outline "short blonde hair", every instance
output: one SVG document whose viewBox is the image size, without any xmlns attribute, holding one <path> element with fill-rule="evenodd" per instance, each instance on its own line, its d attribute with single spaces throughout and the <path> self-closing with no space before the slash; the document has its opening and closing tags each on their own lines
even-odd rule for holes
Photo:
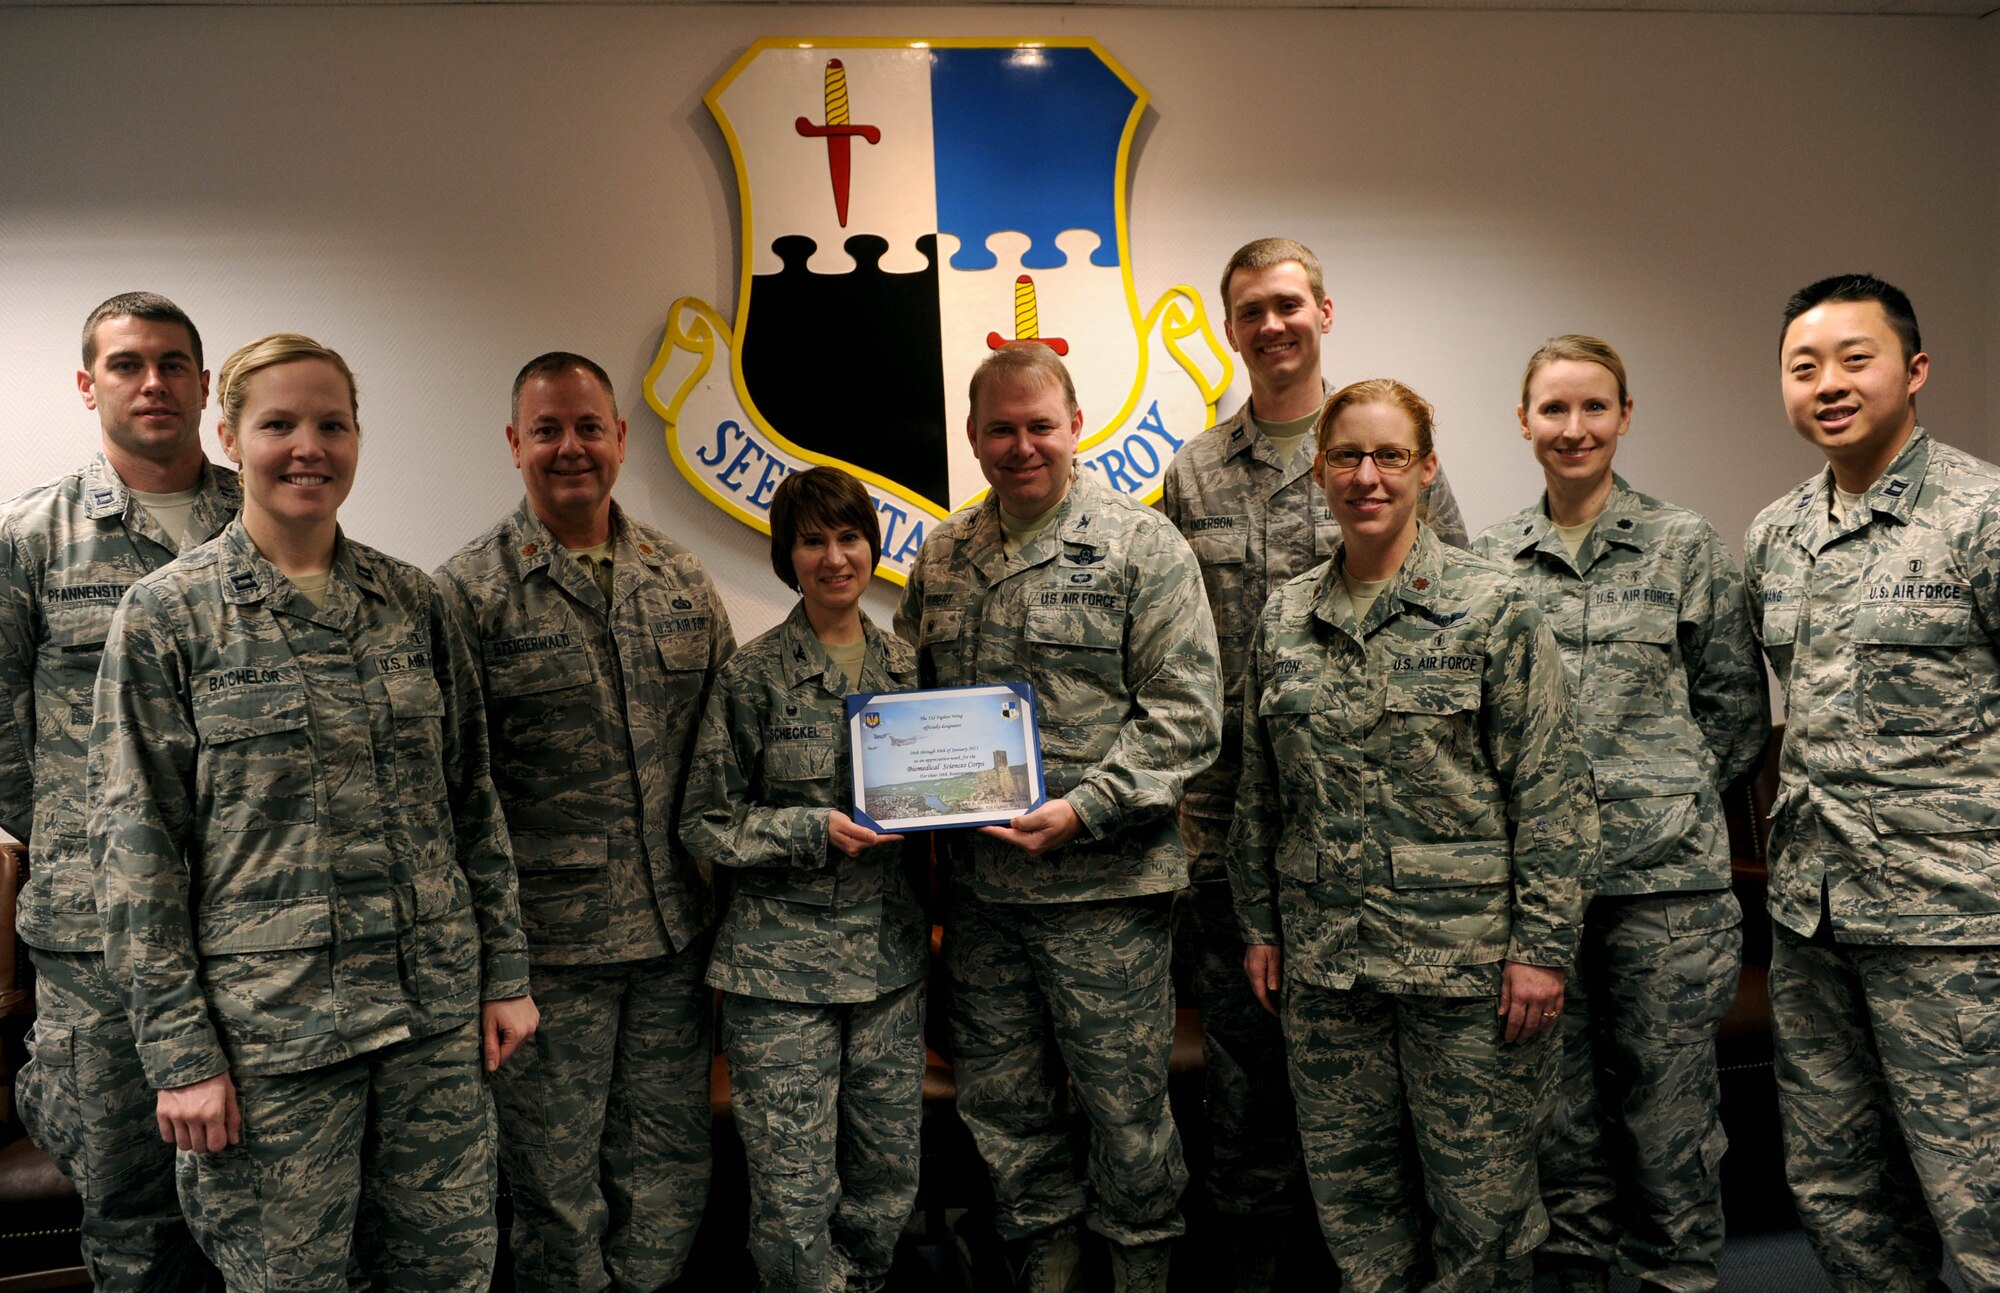
<svg viewBox="0 0 2000 1293">
<path fill-rule="evenodd" d="M 1532 355 L 1527 364 L 1522 381 L 1521 408 L 1529 407 L 1529 391 L 1533 376 L 1542 368 L 1552 363 L 1566 360 L 1593 363 L 1605 368 L 1615 377 L 1621 406 L 1629 399 L 1626 370 L 1621 357 L 1610 344 L 1596 337 L 1580 334 L 1567 334 L 1551 338 Z"/>
<path fill-rule="evenodd" d="M 1316 444 L 1321 453 L 1327 448 L 1333 423 L 1340 413 L 1352 407 L 1374 404 L 1384 404 L 1400 409 L 1410 417 L 1415 426 L 1417 442 L 1416 453 L 1420 459 L 1434 452 L 1434 412 L 1431 404 L 1395 379 L 1379 378 L 1353 383 L 1336 392 L 1323 407 L 1316 425 Z"/>
<path fill-rule="evenodd" d="M 279 365 L 310 360 L 320 360 L 331 364 L 346 380 L 350 395 L 350 412 L 359 430 L 357 386 L 352 371 L 339 353 L 302 334 L 278 333 L 262 337 L 239 348 L 223 364 L 218 375 L 218 400 L 222 423 L 235 428 L 247 396 L 247 381 L 254 374 Z"/>
</svg>

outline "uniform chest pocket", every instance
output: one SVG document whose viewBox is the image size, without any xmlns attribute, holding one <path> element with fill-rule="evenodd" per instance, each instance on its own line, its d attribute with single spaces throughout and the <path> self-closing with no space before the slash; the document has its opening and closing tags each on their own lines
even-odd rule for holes
<svg viewBox="0 0 2000 1293">
<path fill-rule="evenodd" d="M 1206 565 L 1240 565 L 1246 560 L 1248 544 L 1247 518 L 1237 517 L 1192 518 L 1186 533 L 1189 544 L 1200 562 Z"/>
<path fill-rule="evenodd" d="M 412 802 L 432 803 L 445 797 L 442 730 L 446 707 L 436 678 L 428 668 L 415 668 L 384 674 L 383 682 L 394 723 L 397 777 Z"/>
<path fill-rule="evenodd" d="M 1410 790 L 1421 795 L 1475 795 L 1483 786 L 1484 753 L 1479 749 L 1478 719 L 1482 695 L 1482 673 L 1426 669 L 1391 673 L 1384 700 L 1385 718 L 1376 751 L 1386 766 L 1394 768 Z"/>
<path fill-rule="evenodd" d="M 806 805 L 831 806 L 833 789 L 827 784 L 834 777 L 838 761 L 835 741 L 829 739 L 779 742 L 766 748 L 762 763 L 767 790 L 776 806 Z"/>
<path fill-rule="evenodd" d="M 1968 609 L 1925 611 L 1864 607 L 1856 616 L 1854 628 L 1862 710 L 1866 719 L 1883 735 L 1959 735 L 1971 730 L 1977 715 L 1966 655 L 1978 638 Z"/>
<path fill-rule="evenodd" d="M 297 685 L 240 689 L 195 696 L 194 719 L 201 746 L 198 777 L 208 782 L 212 820 L 221 831 L 241 832 L 316 821 L 314 758 L 309 711 L 303 689 Z"/>
<path fill-rule="evenodd" d="M 1108 722 L 1124 718 L 1126 699 L 1123 677 L 1123 594 L 1094 591 L 1088 596 L 1112 600 L 1116 606 L 1093 604 L 1031 606 L 1023 630 L 1028 666 L 1039 683 L 1045 710 L 1071 722 Z"/>
<path fill-rule="evenodd" d="M 662 666 L 670 675 L 684 675 L 669 678 L 670 685 L 686 681 L 685 674 L 701 674 L 709 666 L 709 640 L 703 633 L 689 632 L 676 632 L 657 635 L 655 640 Z"/>
<path fill-rule="evenodd" d="M 1678 597 L 1670 591 L 1630 586 L 1595 589 L 1587 615 L 1588 645 L 1580 685 L 1585 712 L 1597 714 L 1642 714 L 1685 713 L 1684 680 L 1676 681 L 1674 650 L 1678 634 Z"/>
<path fill-rule="evenodd" d="M 67 719 L 70 730 L 79 738 L 88 738 L 93 687 L 116 604 L 104 601 L 47 608 L 47 634 L 38 652 L 37 676 L 56 693 L 63 703 L 55 707 L 58 717 Z"/>
<path fill-rule="evenodd" d="M 1249 537 L 1245 518 L 1220 518 L 1234 522 L 1207 529 L 1194 528 L 1206 521 L 1213 525 L 1216 518 L 1195 518 L 1187 535 L 1188 542 L 1200 565 L 1218 635 L 1224 639 L 1245 636 L 1254 628 L 1258 607 L 1247 605 L 1246 583 L 1251 573 L 1246 567 Z"/>
<path fill-rule="evenodd" d="M 488 693 L 497 698 L 510 698 L 559 691 L 588 686 L 594 681 L 594 671 L 588 657 L 582 650 L 573 648 L 568 650 L 542 650 L 495 658 L 489 654 L 486 661 Z"/>
</svg>

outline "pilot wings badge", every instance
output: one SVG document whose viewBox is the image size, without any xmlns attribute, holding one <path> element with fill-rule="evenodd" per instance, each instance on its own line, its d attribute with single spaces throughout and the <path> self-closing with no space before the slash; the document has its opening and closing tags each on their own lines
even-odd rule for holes
<svg viewBox="0 0 2000 1293">
<path fill-rule="evenodd" d="M 743 522 L 768 533 L 771 494 L 787 473 L 820 463 L 845 467 L 871 491 L 884 529 L 880 575 L 902 582 L 931 522 L 982 496 L 986 485 L 964 441 L 970 375 L 986 353 L 1009 344 L 1044 343 L 1065 357 L 1087 422 L 1076 464 L 1116 489 L 1151 500 L 1176 449 L 1211 423 L 1232 368 L 1193 287 L 1173 286 L 1142 312 L 1133 281 L 1126 200 L 1131 140 L 1149 96 L 1095 41 L 859 40 L 832 43 L 760 40 L 724 74 L 705 98 L 731 149 L 742 209 L 740 298 L 733 327 L 712 305 L 690 296 L 674 301 L 646 386 L 678 468 L 703 495 Z"/>
</svg>

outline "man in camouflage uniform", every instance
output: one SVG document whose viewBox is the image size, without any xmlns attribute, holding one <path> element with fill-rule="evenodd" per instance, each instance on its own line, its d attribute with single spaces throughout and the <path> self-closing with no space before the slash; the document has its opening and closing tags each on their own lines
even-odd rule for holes
<svg viewBox="0 0 2000 1293">
<path fill-rule="evenodd" d="M 967 435 L 993 493 L 935 528 L 918 557 L 896 617 L 897 633 L 917 645 L 921 678 L 930 687 L 1025 680 L 1036 688 L 1047 803 L 1011 823 L 948 842 L 954 873 L 945 943 L 959 1109 L 993 1177 L 1000 1237 L 1016 1243 L 1026 1289 L 1075 1288 L 1079 1218 L 1110 1240 L 1120 1289 L 1165 1289 L 1167 1242 L 1183 1228 L 1176 1205 L 1186 1174 L 1165 1093 L 1172 1018 L 1169 933 L 1170 895 L 1187 883 L 1186 857 L 1170 815 L 1188 779 L 1213 761 L 1220 739 L 1220 688 L 1212 623 L 1188 546 L 1159 515 L 1072 471 L 1082 418 L 1067 371 L 1047 347 L 1027 345 L 996 350 L 973 376 Z M 1089 1200 L 1070 1155 L 1064 1070 L 1090 1122 Z"/>
<path fill-rule="evenodd" d="M 721 599 L 693 553 L 625 514 L 611 499 L 627 439 L 607 374 L 588 358 L 556 351 L 530 361 L 516 378 L 507 437 L 527 491 L 524 504 L 451 558 L 436 574 L 448 604 L 480 654 L 492 742 L 493 775 L 508 819 L 542 1024 L 517 1063 L 497 1079 L 503 1158 L 516 1213 L 511 1244 L 523 1290 L 654 1290 L 679 1275 L 706 1203 L 710 1164 L 711 995 L 703 982 L 714 910 L 709 877 L 677 840 L 679 801 L 707 687 L 735 644 Z"/>
<path fill-rule="evenodd" d="M 1843 276 L 1809 285 L 1787 303 L 1780 384 L 1793 428 L 1823 451 L 1830 466 L 1759 513 L 1746 538 L 1746 574 L 1753 627 L 1785 691 L 1788 718 L 1771 842 L 1770 908 L 1775 927 L 1770 985 L 1788 1179 L 1816 1252 L 1837 1288 L 1891 1293 L 1925 1288 L 1948 1251 L 1969 1288 L 2000 1289 L 2000 973 L 2000 809 L 1994 802 L 2000 743 L 2000 469 L 1934 439 L 1918 424 L 1914 399 L 1929 371 L 1908 297 L 1872 276 Z"/>
<path fill-rule="evenodd" d="M 1242 686 L 1250 638 L 1270 591 L 1332 556 L 1339 537 L 1323 495 L 1313 484 L 1314 424 L 1325 399 L 1320 342 L 1331 326 L 1332 309 L 1317 256 L 1296 241 L 1267 237 L 1241 247 L 1225 266 L 1220 289 L 1227 339 L 1244 360 L 1251 396 L 1232 416 L 1197 436 L 1175 456 L 1158 505 L 1186 537 L 1201 567 L 1220 646 L 1224 700 L 1223 750 L 1212 767 L 1189 782 L 1178 816 L 1193 879 L 1191 898 L 1176 913 L 1177 957 L 1191 962 L 1204 1031 L 1206 1101 L 1215 1152 L 1207 1186 L 1215 1207 L 1227 1220 L 1228 1267 L 1239 1291 L 1268 1289 L 1275 1276 L 1284 1220 L 1296 1212 L 1304 1178 L 1278 1021 L 1256 1004 L 1249 990 L 1226 870 L 1225 841 L 1237 799 L 1243 727 Z M 1441 471 L 1421 497 L 1420 512 L 1444 541 L 1463 548 L 1467 535 L 1450 487 Z"/>
<path fill-rule="evenodd" d="M 199 444 L 199 424 L 209 385 L 196 329 L 178 307 L 153 293 L 130 293 L 106 300 L 85 321 L 79 389 L 100 422 L 101 453 L 79 470 L 11 502 L 0 516 L 0 825 L 31 846 L 30 880 L 20 902 L 19 928 L 37 972 L 37 1020 L 19 1085 L 21 1114 L 30 1134 L 75 1184 L 83 1201 L 81 1244 L 86 1265 L 99 1290 L 161 1290 L 200 1287 L 204 1270 L 173 1193 L 173 1148 L 162 1142 L 154 1122 L 154 1096 L 139 1063 L 123 1001 L 103 972 L 103 945 L 86 839 L 86 758 L 94 680 L 113 612 L 129 584 L 220 531 L 241 505 L 236 476 L 209 463 Z"/>
<path fill-rule="evenodd" d="M 1727 1140 L 1720 1122 L 1715 1032 L 1734 999 L 1741 970 L 1741 909 L 1733 893 L 1721 791 L 1755 766 L 1771 727 L 1765 673 L 1753 645 L 1736 565 L 1712 525 L 1694 513 L 1638 492 L 1613 475 L 1609 496 L 1579 548 L 1570 551 L 1542 500 L 1483 532 L 1475 550 L 1508 565 L 1538 604 L 1563 653 L 1583 747 L 1590 761 L 1602 832 L 1602 859 L 1565 1001 L 1563 1078 L 1555 1117 L 1540 1160 L 1552 1231 L 1540 1253 L 1560 1266 L 1566 1288 L 1604 1290 L 1613 1259 L 1651 1288 L 1690 1293 L 1716 1289 L 1724 1237 L 1719 1168 Z"/>
</svg>

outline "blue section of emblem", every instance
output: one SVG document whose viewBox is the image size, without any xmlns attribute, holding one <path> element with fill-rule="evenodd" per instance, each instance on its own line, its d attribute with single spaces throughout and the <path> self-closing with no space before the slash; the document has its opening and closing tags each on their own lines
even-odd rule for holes
<svg viewBox="0 0 2000 1293">
<path fill-rule="evenodd" d="M 1136 96 L 1091 49 L 1038 47 L 1017 49 L 941 49 L 932 51 L 932 99 L 938 227 L 961 241 L 949 264 L 956 270 L 991 269 L 998 263 L 985 241 L 993 233 L 1017 230 L 1033 240 L 1021 262 L 1026 269 L 1060 269 L 1067 256 L 1055 243 L 1056 235 L 1075 228 L 1093 231 L 1101 238 L 1090 262 L 1101 267 L 1118 266 L 1116 195 L 1118 148 Z"/>
</svg>

